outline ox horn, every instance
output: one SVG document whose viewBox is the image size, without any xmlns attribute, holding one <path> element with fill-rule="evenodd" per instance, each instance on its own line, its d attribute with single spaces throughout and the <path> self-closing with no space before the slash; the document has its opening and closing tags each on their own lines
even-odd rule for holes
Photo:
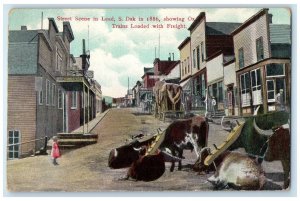
<svg viewBox="0 0 300 201">
<path fill-rule="evenodd" d="M 230 132 L 232 129 L 231 127 L 224 127 L 223 125 L 223 121 L 225 116 L 223 116 L 221 122 L 221 126 L 223 130 Z"/>
<path fill-rule="evenodd" d="M 273 135 L 274 132 L 271 130 L 263 130 L 261 129 L 257 126 L 255 118 L 254 117 L 253 126 L 257 133 L 261 134 L 262 135 L 269 136 Z"/>
<path fill-rule="evenodd" d="M 142 148 L 143 147 L 137 148 L 133 147 L 133 149 L 136 151 L 140 151 Z"/>
<path fill-rule="evenodd" d="M 165 162 L 180 162 L 182 159 L 178 157 L 174 156 L 166 151 L 161 151 L 162 155 L 163 154 Z"/>
</svg>

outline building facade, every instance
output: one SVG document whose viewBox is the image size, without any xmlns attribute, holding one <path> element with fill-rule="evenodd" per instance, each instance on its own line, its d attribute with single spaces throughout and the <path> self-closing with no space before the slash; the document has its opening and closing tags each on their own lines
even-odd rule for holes
<svg viewBox="0 0 300 201">
<path fill-rule="evenodd" d="M 276 24 L 272 24 L 272 16 L 268 14 L 268 9 L 262 9 L 244 23 L 232 33 L 234 41 L 235 63 L 236 69 L 237 83 L 239 95 L 239 113 L 242 115 L 248 115 L 252 114 L 257 106 L 261 106 L 263 113 L 275 111 L 278 104 L 277 97 L 281 96 L 285 111 L 290 109 L 290 69 L 291 47 L 291 32 L 290 25 Z"/>
<path fill-rule="evenodd" d="M 80 112 L 81 100 L 80 86 L 82 86 L 83 80 L 86 79 L 86 91 L 90 91 L 90 85 L 87 79 L 77 74 L 73 74 L 72 69 L 76 60 L 70 53 L 70 43 L 75 39 L 69 22 L 63 22 L 63 29 L 61 33 L 58 29 L 56 23 L 53 18 L 49 18 L 49 25 L 48 29 L 34 30 L 27 30 L 27 26 L 22 26 L 20 30 L 9 30 L 8 58 L 8 135 L 8 158 L 13 159 L 27 156 L 35 153 L 45 146 L 45 137 L 50 138 L 58 133 L 64 133 L 69 132 L 79 127 L 82 116 Z M 91 108 L 92 118 L 93 114 L 93 107 L 86 102 L 87 107 Z M 84 63 L 83 59 L 87 60 L 83 55 L 81 62 Z M 77 83 L 81 83 L 79 87 Z"/>
</svg>

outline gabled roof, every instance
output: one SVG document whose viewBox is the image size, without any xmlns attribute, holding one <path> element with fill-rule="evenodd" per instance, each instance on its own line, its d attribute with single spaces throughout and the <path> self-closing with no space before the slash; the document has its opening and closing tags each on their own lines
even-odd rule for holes
<svg viewBox="0 0 300 201">
<path fill-rule="evenodd" d="M 246 27 L 253 23 L 254 22 L 258 19 L 265 14 L 268 14 L 268 10 L 270 9 L 265 8 L 263 9 L 262 9 L 254 15 L 247 20 L 240 26 L 231 33 L 233 35 L 237 34 L 238 33 Z"/>
<path fill-rule="evenodd" d="M 233 31 L 239 27 L 243 23 L 239 23 L 223 22 L 206 22 L 206 35 L 230 35 L 232 31 Z"/>
</svg>

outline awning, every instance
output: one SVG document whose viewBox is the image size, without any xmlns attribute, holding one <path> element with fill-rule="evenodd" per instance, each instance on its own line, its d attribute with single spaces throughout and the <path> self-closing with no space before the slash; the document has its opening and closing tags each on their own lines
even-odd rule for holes
<svg viewBox="0 0 300 201">
<path fill-rule="evenodd" d="M 191 90 L 191 81 L 190 83 L 191 79 L 192 78 L 188 78 L 188 79 L 184 81 L 181 83 L 180 82 L 180 86 L 184 89 L 182 90 Z"/>
</svg>

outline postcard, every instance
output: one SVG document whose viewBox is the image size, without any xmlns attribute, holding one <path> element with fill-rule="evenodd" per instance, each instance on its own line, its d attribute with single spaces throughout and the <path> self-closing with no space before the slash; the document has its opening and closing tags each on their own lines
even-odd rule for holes
<svg viewBox="0 0 300 201">
<path fill-rule="evenodd" d="M 234 191 L 273 191 L 288 192 L 291 187 L 291 99 L 292 11 L 288 8 L 236 8 L 77 8 L 19 8 L 11 9 L 8 16 L 7 100 L 6 185 L 8 192 L 150 192 L 183 191 L 187 192 Z"/>
</svg>

